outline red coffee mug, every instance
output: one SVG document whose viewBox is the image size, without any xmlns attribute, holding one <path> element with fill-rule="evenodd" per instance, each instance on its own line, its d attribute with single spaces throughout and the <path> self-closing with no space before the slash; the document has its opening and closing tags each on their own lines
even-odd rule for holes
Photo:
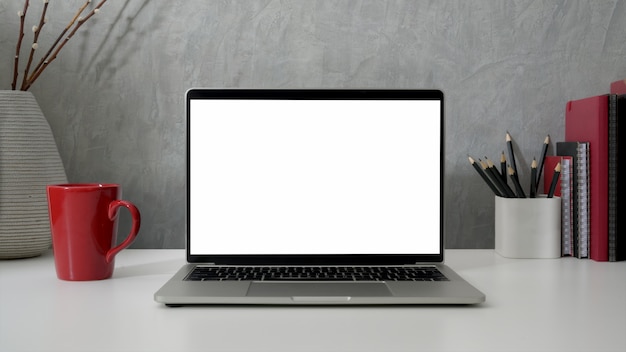
<svg viewBox="0 0 626 352">
<path fill-rule="evenodd" d="M 140 228 L 140 213 L 134 204 L 121 199 L 121 186 L 117 184 L 60 184 L 62 185 L 47 185 L 48 204 L 56 271 L 59 279 L 74 281 L 98 280 L 111 278 L 114 268 L 114 259 L 115 255 L 134 241 Z M 132 217 L 132 227 L 130 233 L 122 243 L 116 246 L 119 207 L 124 207 L 128 209 Z"/>
</svg>

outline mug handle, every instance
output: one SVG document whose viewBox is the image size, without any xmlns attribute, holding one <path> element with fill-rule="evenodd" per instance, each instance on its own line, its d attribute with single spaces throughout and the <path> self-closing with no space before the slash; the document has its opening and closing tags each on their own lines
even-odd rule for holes
<svg viewBox="0 0 626 352">
<path fill-rule="evenodd" d="M 118 208 L 122 206 L 128 209 L 131 215 L 132 219 L 132 225 L 130 233 L 122 243 L 115 247 L 110 249 L 106 254 L 105 259 L 107 263 L 111 263 L 115 255 L 125 248 L 129 246 L 135 239 L 139 231 L 141 220 L 139 211 L 135 205 L 127 201 L 121 200 L 114 200 L 109 204 L 109 208 L 108 213 L 109 219 L 113 220 L 117 215 Z"/>
</svg>

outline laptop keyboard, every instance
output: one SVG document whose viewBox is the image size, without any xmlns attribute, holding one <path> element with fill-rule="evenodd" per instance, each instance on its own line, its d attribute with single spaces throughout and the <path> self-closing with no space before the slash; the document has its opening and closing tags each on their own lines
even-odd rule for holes
<svg viewBox="0 0 626 352">
<path fill-rule="evenodd" d="M 240 281 L 244 280 L 259 281 L 384 281 L 449 281 L 435 266 L 404 267 L 330 267 L 326 266 L 318 267 L 287 267 L 283 266 L 277 267 L 216 266 L 198 266 L 187 276 L 186 281 Z"/>
</svg>

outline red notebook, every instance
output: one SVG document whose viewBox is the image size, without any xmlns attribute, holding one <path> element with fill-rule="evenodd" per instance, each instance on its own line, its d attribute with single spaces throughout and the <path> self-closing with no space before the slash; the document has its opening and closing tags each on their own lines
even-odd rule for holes
<svg viewBox="0 0 626 352">
<path fill-rule="evenodd" d="M 584 141 L 589 142 L 589 161 L 590 243 L 589 258 L 598 261 L 608 261 L 608 100 L 608 95 L 600 95 L 577 100 L 569 101 L 566 106 L 565 123 L 565 141 Z"/>
<path fill-rule="evenodd" d="M 611 94 L 626 94 L 626 79 L 624 80 L 616 81 L 611 83 L 610 90 Z"/>
</svg>

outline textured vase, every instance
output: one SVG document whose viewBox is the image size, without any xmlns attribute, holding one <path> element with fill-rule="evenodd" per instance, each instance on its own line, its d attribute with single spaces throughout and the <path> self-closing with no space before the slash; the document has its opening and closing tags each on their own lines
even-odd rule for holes
<svg viewBox="0 0 626 352">
<path fill-rule="evenodd" d="M 38 256 L 51 247 L 51 238 L 47 203 L 46 184 L 67 183 L 65 171 L 50 127 L 33 95 L 29 92 L 0 90 L 0 259 L 14 259 Z"/>
</svg>

